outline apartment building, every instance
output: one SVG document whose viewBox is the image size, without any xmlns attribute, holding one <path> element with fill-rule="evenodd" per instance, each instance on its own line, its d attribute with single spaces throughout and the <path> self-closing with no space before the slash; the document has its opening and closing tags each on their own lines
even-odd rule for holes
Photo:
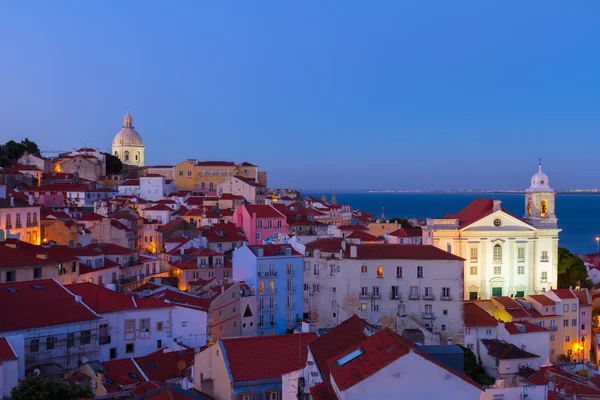
<svg viewBox="0 0 600 400">
<path fill-rule="evenodd" d="M 463 284 L 462 275 L 464 262 L 462 258 L 431 246 L 418 245 L 358 244 L 348 243 L 343 237 L 318 240 L 307 244 L 304 262 L 304 297 L 303 310 L 305 315 L 313 320 L 318 328 L 332 327 L 355 314 L 372 322 L 396 329 L 401 333 L 405 330 L 418 329 L 423 337 L 413 339 L 429 344 L 454 342 L 463 344 Z"/>
</svg>

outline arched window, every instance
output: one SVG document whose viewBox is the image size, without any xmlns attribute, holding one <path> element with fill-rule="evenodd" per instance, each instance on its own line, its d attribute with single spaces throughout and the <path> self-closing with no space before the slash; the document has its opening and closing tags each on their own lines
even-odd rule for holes
<svg viewBox="0 0 600 400">
<path fill-rule="evenodd" d="M 528 199 L 527 206 L 527 212 L 528 216 L 531 216 L 532 214 L 532 199 Z"/>
<path fill-rule="evenodd" d="M 139 161 L 139 157 L 140 155 L 139 150 L 137 153 L 136 151 L 135 157 L 135 161 Z"/>
<path fill-rule="evenodd" d="M 205 182 L 202 182 L 201 185 L 201 189 L 205 189 L 206 187 L 206 186 Z"/>
<path fill-rule="evenodd" d="M 118 151 L 115 151 L 114 154 L 115 157 L 118 157 Z"/>
<path fill-rule="evenodd" d="M 214 186 L 213 182 L 210 182 L 210 191 L 214 191 Z"/>
<path fill-rule="evenodd" d="M 493 261 L 496 262 L 501 262 L 502 260 L 502 247 L 500 244 L 496 244 L 493 249 Z"/>
<path fill-rule="evenodd" d="M 449 243 L 447 243 L 447 251 L 448 253 L 452 253 L 452 245 Z"/>
<path fill-rule="evenodd" d="M 129 151 L 125 151 L 124 154 L 124 161 L 129 161 Z"/>
<path fill-rule="evenodd" d="M 543 200 L 541 201 L 540 210 L 540 216 L 543 217 L 547 216 L 548 214 L 548 205 L 547 200 Z"/>
</svg>

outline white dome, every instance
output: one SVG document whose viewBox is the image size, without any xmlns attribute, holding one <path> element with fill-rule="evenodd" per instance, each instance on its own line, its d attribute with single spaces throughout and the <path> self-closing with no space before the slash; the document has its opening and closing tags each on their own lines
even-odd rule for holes
<svg viewBox="0 0 600 400">
<path fill-rule="evenodd" d="M 143 147 L 144 143 L 142 138 L 140 134 L 133 128 L 132 118 L 128 111 L 124 118 L 123 129 L 120 130 L 114 138 L 112 143 L 113 147 L 124 146 Z"/>
<path fill-rule="evenodd" d="M 531 185 L 528 191 L 553 191 L 549 185 L 549 179 L 547 175 L 542 171 L 542 166 L 540 162 L 537 173 L 532 176 L 531 181 Z"/>
</svg>

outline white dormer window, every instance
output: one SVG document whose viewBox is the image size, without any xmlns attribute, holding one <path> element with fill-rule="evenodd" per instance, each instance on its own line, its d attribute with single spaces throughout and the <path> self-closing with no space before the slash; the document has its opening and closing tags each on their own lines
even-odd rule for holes
<svg viewBox="0 0 600 400">
<path fill-rule="evenodd" d="M 264 255 L 264 250 L 261 248 L 260 247 L 257 251 L 257 256 L 259 257 L 263 257 Z"/>
</svg>

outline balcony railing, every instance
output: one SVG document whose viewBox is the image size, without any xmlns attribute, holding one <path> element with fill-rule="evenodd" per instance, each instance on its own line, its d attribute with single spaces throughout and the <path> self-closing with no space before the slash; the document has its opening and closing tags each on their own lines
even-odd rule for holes
<svg viewBox="0 0 600 400">
<path fill-rule="evenodd" d="M 373 293 L 371 297 L 373 299 L 381 299 L 381 297 L 382 297 L 380 293 Z"/>
<path fill-rule="evenodd" d="M 398 293 L 391 292 L 390 295 L 390 299 L 395 300 L 401 300 L 401 295 L 398 291 Z"/>
<path fill-rule="evenodd" d="M 550 331 L 556 331 L 558 330 L 558 326 L 549 326 L 547 329 Z"/>
<path fill-rule="evenodd" d="M 359 295 L 359 299 L 367 299 L 371 298 L 371 294 L 369 293 L 360 293 Z"/>
<path fill-rule="evenodd" d="M 422 315 L 422 319 L 432 320 L 435 319 L 435 316 L 433 312 L 423 312 Z"/>
<path fill-rule="evenodd" d="M 274 321 L 270 321 L 269 324 L 271 326 L 276 326 L 276 322 Z"/>
<path fill-rule="evenodd" d="M 269 271 L 269 276 L 277 276 L 277 271 L 276 271 L 272 270 L 274 271 Z"/>
<path fill-rule="evenodd" d="M 434 300 L 435 298 L 434 294 L 433 293 L 427 294 L 427 293 L 423 295 L 423 299 L 426 300 Z"/>
<path fill-rule="evenodd" d="M 452 296 L 448 295 L 442 295 L 441 297 L 440 295 L 440 300 L 445 301 L 450 301 L 452 300 Z"/>
<path fill-rule="evenodd" d="M 409 295 L 409 299 L 412 300 L 418 300 L 420 298 L 418 293 L 410 293 Z"/>
</svg>

